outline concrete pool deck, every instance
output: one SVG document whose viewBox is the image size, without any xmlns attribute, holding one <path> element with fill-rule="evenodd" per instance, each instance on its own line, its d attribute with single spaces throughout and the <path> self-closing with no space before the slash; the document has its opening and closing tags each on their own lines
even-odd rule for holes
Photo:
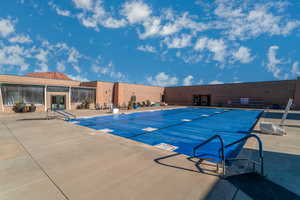
<svg viewBox="0 0 300 200">
<path fill-rule="evenodd" d="M 175 153 L 160 150 L 143 144 L 133 142 L 116 136 L 105 134 L 97 134 L 91 129 L 74 125 L 60 120 L 44 120 L 46 113 L 28 113 L 24 114 L 6 114 L 0 115 L 0 199 L 52 199 L 150 199 L 251 199 L 255 197 L 233 181 L 199 172 L 198 168 L 183 155 L 170 157 L 162 161 L 167 165 L 159 164 L 156 159 L 170 155 Z M 298 198 L 300 194 L 300 145 L 300 112 L 292 111 L 286 123 L 287 136 L 262 135 L 257 128 L 253 131 L 264 141 L 265 155 L 265 167 L 266 179 L 291 193 Z M 271 111 L 259 121 L 271 121 L 278 124 L 280 120 L 280 111 Z M 245 146 L 244 151 L 250 155 L 256 156 L 256 142 L 251 140 Z M 93 116 L 100 112 L 99 111 L 74 111 L 78 116 Z"/>
</svg>

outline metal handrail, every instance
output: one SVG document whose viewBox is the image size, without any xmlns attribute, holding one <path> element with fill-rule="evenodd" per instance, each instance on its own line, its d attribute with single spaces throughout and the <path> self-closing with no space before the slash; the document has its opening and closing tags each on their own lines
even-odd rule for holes
<svg viewBox="0 0 300 200">
<path fill-rule="evenodd" d="M 74 115 L 65 111 L 61 110 L 54 110 L 54 112 L 63 116 L 67 119 L 69 119 L 67 120 L 71 119 L 71 117 L 75 118 L 76 120 L 76 115 Z"/>
<path fill-rule="evenodd" d="M 259 153 L 261 169 L 261 173 L 262 177 L 264 174 L 264 166 L 263 149 L 263 145 L 261 140 L 257 135 L 251 134 L 249 135 L 248 135 L 236 141 L 226 145 L 225 146 L 224 148 L 226 149 L 226 148 L 239 143 L 243 141 L 247 141 L 248 139 L 253 137 L 254 138 L 257 140 L 259 147 Z"/>
<path fill-rule="evenodd" d="M 219 135 L 215 135 L 211 137 L 200 144 L 194 147 L 193 150 L 193 156 L 196 157 L 196 150 L 206 144 L 210 142 L 215 139 L 218 139 L 220 141 L 221 147 L 221 156 L 222 162 L 223 174 L 225 177 L 225 159 L 224 148 L 225 150 L 224 146 L 224 142 L 221 136 Z"/>
</svg>

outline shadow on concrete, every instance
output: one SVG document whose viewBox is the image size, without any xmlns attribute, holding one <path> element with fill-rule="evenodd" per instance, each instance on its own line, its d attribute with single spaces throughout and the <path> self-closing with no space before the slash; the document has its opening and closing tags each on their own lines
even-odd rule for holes
<svg viewBox="0 0 300 200">
<path fill-rule="evenodd" d="M 260 130 L 252 130 L 252 133 L 266 135 L 277 136 L 282 137 L 282 135 L 270 134 L 261 132 Z"/>
<path fill-rule="evenodd" d="M 218 176 L 218 173 L 217 175 L 216 170 L 210 168 L 216 168 L 216 165 L 202 162 L 205 160 L 193 160 L 193 158 L 192 157 L 188 157 L 185 159 L 189 162 L 193 162 L 196 169 L 193 169 L 179 166 L 172 164 L 172 161 L 168 159 L 178 156 L 183 154 L 178 153 L 174 153 L 176 154 L 173 154 L 161 157 L 154 159 L 154 163 L 155 161 L 156 163 L 164 166 L 186 171 L 198 173 L 206 174 L 214 176 Z M 204 168 L 200 166 L 205 166 L 209 168 Z"/>
<path fill-rule="evenodd" d="M 242 198 L 237 195 L 239 193 L 243 193 L 253 199 L 262 200 L 279 200 L 283 199 L 296 200 L 300 200 L 299 192 L 300 194 L 299 185 L 300 175 L 298 171 L 300 167 L 300 155 L 291 154 L 274 152 L 264 151 L 264 156 L 265 172 L 266 178 L 256 173 L 252 173 L 236 174 L 219 180 L 212 188 L 207 194 L 205 198 L 206 200 L 217 199 L 223 194 L 223 196 L 228 195 L 222 199 L 237 199 L 235 200 Z M 258 151 L 254 149 L 247 149 L 243 149 L 243 154 L 249 156 L 252 160 L 258 155 Z M 231 193 L 226 192 L 230 187 L 227 185 L 230 185 L 235 188 L 230 190 L 235 192 Z M 276 179 L 279 184 L 272 181 L 272 177 Z"/>
<path fill-rule="evenodd" d="M 300 125 L 294 125 L 285 124 L 282 126 L 286 127 L 295 128 L 300 128 Z"/>
<path fill-rule="evenodd" d="M 279 119 L 281 119 L 283 115 L 283 113 L 275 112 L 266 112 L 263 114 L 263 118 Z M 287 119 L 294 120 L 300 120 L 300 113 L 288 113 Z"/>
<path fill-rule="evenodd" d="M 49 118 L 46 117 L 44 118 L 31 118 L 17 119 L 17 121 L 29 121 L 44 120 L 48 120 L 55 119 L 55 117 L 47 117 Z"/>
<path fill-rule="evenodd" d="M 245 174 L 231 176 L 226 178 L 227 181 L 246 194 L 250 197 L 257 200 L 277 200 L 288 199 L 293 200 L 300 199 L 300 196 L 292 192 L 277 184 L 276 184 L 260 175 L 256 173 L 249 173 Z"/>
</svg>

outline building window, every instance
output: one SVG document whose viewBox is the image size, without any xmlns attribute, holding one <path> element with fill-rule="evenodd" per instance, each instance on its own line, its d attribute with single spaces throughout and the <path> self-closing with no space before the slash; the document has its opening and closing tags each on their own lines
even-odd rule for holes
<svg viewBox="0 0 300 200">
<path fill-rule="evenodd" d="M 96 91 L 95 89 L 81 88 L 72 88 L 71 91 L 71 102 L 74 103 L 82 103 L 86 101 L 88 101 L 90 103 L 95 103 L 96 97 Z"/>
<path fill-rule="evenodd" d="M 21 103 L 21 102 L 29 104 L 44 104 L 44 87 L 42 86 L 35 86 L 17 85 L 3 84 L 1 87 L 2 94 L 3 100 L 3 104 L 7 106 L 12 106 L 16 104 L 17 103 Z"/>
<path fill-rule="evenodd" d="M 67 87 L 51 86 L 47 86 L 47 92 L 68 92 L 69 90 L 69 88 Z"/>
</svg>

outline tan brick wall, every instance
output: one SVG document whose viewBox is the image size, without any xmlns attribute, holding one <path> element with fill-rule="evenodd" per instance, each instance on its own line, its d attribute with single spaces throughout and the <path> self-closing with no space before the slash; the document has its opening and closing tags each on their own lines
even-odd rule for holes
<svg viewBox="0 0 300 200">
<path fill-rule="evenodd" d="M 136 97 L 136 101 L 139 102 L 145 101 L 148 100 L 155 102 L 159 102 L 161 101 L 161 97 L 164 93 L 164 89 L 163 87 L 159 87 L 140 85 L 136 84 L 122 83 L 118 83 L 118 85 L 116 86 L 118 89 L 118 98 L 117 102 L 120 106 L 121 105 L 124 103 L 128 104 L 128 103 L 130 100 L 132 95 L 135 95 Z"/>
<path fill-rule="evenodd" d="M 13 106 L 4 106 L 4 112 L 7 113 L 14 113 L 13 108 Z M 44 105 L 36 105 L 36 112 L 44 112 Z"/>
<path fill-rule="evenodd" d="M 245 83 L 224 84 L 216 85 L 188 86 L 178 87 L 166 87 L 166 99 L 167 103 L 175 104 L 188 105 L 192 105 L 193 97 L 194 94 L 205 95 L 211 95 L 211 101 L 212 105 L 227 104 L 228 100 L 236 98 L 258 98 L 263 99 L 264 103 L 269 105 L 276 104 L 282 105 L 286 105 L 288 98 L 293 98 L 295 90 L 296 82 L 295 80 L 290 80 L 286 81 L 275 81 L 267 82 Z"/>
<path fill-rule="evenodd" d="M 113 103 L 113 97 L 114 87 L 114 83 L 112 82 L 101 82 L 97 81 L 96 84 L 96 103 L 102 105 L 104 104 Z"/>
<path fill-rule="evenodd" d="M 296 86 L 294 98 L 294 103 L 296 107 L 296 109 L 300 109 L 300 77 L 299 77 L 296 82 Z"/>
</svg>

